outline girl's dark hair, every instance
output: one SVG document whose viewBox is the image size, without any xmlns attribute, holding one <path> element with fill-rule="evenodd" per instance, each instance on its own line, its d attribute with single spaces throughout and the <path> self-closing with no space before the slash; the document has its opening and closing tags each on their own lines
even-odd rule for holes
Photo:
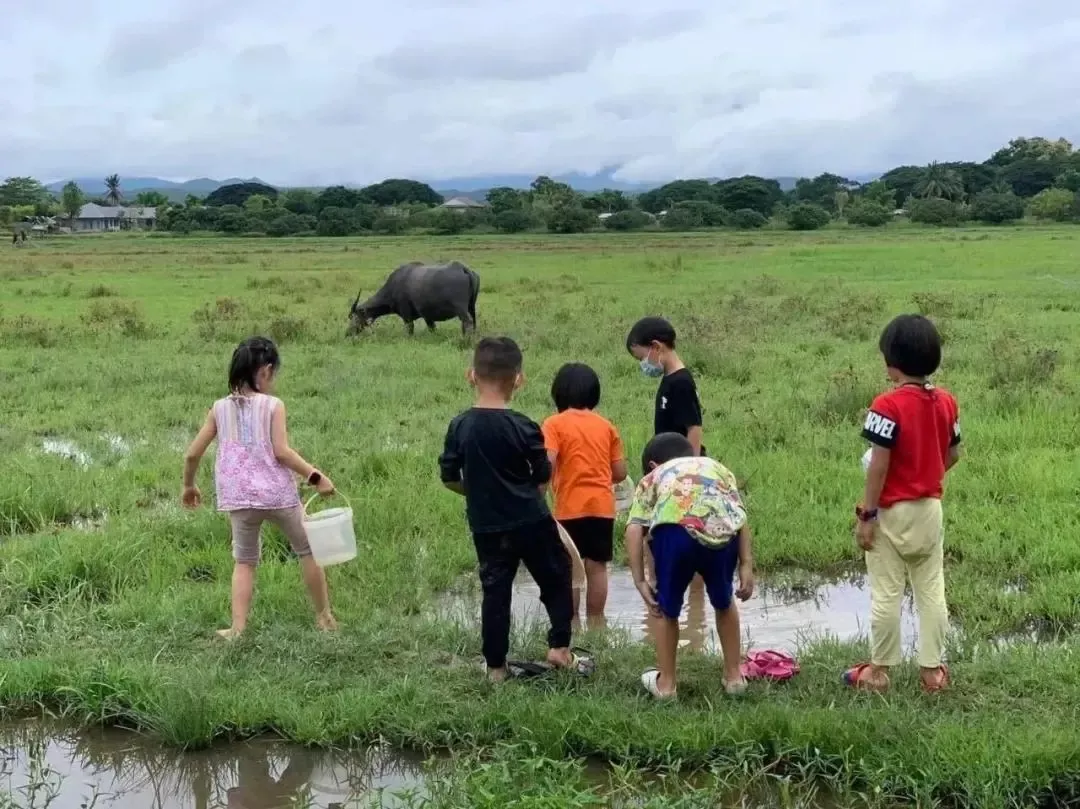
<svg viewBox="0 0 1080 809">
<path fill-rule="evenodd" d="M 240 344 L 233 353 L 229 369 L 229 392 L 238 392 L 246 386 L 257 391 L 256 376 L 260 368 L 269 365 L 276 372 L 280 366 L 280 358 L 278 350 L 272 340 L 264 337 L 251 337 Z"/>
<path fill-rule="evenodd" d="M 879 340 L 879 348 L 887 366 L 897 369 L 906 376 L 917 378 L 928 377 L 937 371 L 940 364 L 942 355 L 940 335 L 932 321 L 922 315 L 914 314 L 903 314 L 892 320 L 884 329 Z"/>
<path fill-rule="evenodd" d="M 660 466 L 676 458 L 689 457 L 694 457 L 695 453 L 692 445 L 686 437 L 674 432 L 664 432 L 656 435 L 648 442 L 643 451 L 641 460 L 642 464 L 642 474 L 647 475 L 651 470 L 652 465 Z"/>
<path fill-rule="evenodd" d="M 558 411 L 562 412 L 568 409 L 582 409 L 593 410 L 600 404 L 601 388 L 599 377 L 591 367 L 582 363 L 569 363 L 563 365 L 557 372 L 551 388 L 551 396 Z"/>
</svg>

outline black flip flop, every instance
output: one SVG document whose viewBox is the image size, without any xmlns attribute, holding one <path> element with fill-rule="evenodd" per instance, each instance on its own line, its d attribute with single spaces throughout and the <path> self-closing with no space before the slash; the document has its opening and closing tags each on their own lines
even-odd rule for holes
<svg viewBox="0 0 1080 809">
<path fill-rule="evenodd" d="M 519 660 L 506 660 L 506 667 L 509 679 L 531 679 L 544 676 L 551 674 L 555 669 L 551 665 Z"/>
</svg>

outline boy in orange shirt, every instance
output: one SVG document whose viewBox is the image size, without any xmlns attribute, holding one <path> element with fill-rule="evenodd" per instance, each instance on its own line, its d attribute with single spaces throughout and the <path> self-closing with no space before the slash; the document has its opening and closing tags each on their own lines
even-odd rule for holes
<svg viewBox="0 0 1080 809">
<path fill-rule="evenodd" d="M 616 506 L 612 486 L 628 477 L 622 441 L 615 427 L 606 419 L 594 412 L 600 401 L 600 381 L 595 371 L 585 364 L 571 363 L 560 367 L 552 385 L 551 394 L 558 413 L 545 420 L 542 427 L 548 455 L 553 467 L 552 487 L 555 503 L 554 516 L 570 536 L 584 563 L 586 579 L 586 615 L 591 624 L 602 620 L 608 592 L 607 566 L 613 556 L 613 541 Z M 578 594 L 575 590 L 574 613 L 579 614 Z"/>
</svg>

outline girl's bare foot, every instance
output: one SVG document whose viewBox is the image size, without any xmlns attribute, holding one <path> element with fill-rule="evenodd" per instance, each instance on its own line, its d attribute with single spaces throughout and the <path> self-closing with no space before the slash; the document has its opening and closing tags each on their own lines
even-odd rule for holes
<svg viewBox="0 0 1080 809">
<path fill-rule="evenodd" d="M 487 675 L 489 680 L 494 683 L 503 683 L 508 677 L 508 672 L 505 666 L 501 668 L 487 668 Z"/>
<path fill-rule="evenodd" d="M 327 612 L 318 616 L 316 624 L 319 631 L 331 632 L 338 630 L 338 624 L 335 618 L 331 613 Z"/>
<path fill-rule="evenodd" d="M 242 633 L 241 629 L 231 627 L 226 629 L 217 630 L 216 635 L 221 638 L 227 640 L 234 640 L 240 637 Z"/>
</svg>

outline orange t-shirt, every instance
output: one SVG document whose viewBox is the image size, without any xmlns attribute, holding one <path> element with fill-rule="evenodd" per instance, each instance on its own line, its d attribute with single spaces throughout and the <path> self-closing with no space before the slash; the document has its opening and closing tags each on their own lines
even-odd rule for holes
<svg viewBox="0 0 1080 809">
<path fill-rule="evenodd" d="M 552 485 L 555 501 L 555 520 L 569 520 L 584 517 L 614 518 L 616 514 L 611 465 L 624 458 L 623 444 L 615 426 L 594 411 L 579 409 L 568 409 L 545 420 L 542 427 L 547 450 L 555 455 Z"/>
</svg>

